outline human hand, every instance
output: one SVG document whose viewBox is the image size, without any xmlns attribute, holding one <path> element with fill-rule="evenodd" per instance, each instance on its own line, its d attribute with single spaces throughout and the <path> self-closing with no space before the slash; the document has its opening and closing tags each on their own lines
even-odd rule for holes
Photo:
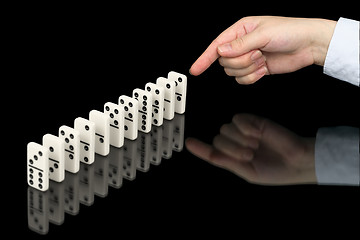
<svg viewBox="0 0 360 240">
<path fill-rule="evenodd" d="M 192 138 L 188 138 L 185 143 L 188 150 L 198 157 L 212 164 L 230 171 L 252 183 L 268 185 L 280 185 L 295 184 L 316 183 L 314 156 L 315 139 L 305 138 L 301 137 L 281 126 L 267 119 L 248 114 L 237 114 L 233 118 L 231 123 L 223 125 L 220 130 L 220 134 L 215 137 L 212 145 L 207 144 L 199 140 Z"/>
<path fill-rule="evenodd" d="M 250 84 L 255 82 L 267 74 L 276 74 L 292 72 L 312 64 L 315 64 L 323 66 L 330 41 L 336 25 L 336 21 L 321 19 L 289 18 L 284 17 L 262 16 L 258 17 L 246 17 L 241 19 L 223 32 L 211 43 L 205 51 L 190 68 L 190 73 L 196 76 L 204 72 L 217 58 L 228 76 L 234 76 L 237 82 L 241 84 Z"/>
</svg>

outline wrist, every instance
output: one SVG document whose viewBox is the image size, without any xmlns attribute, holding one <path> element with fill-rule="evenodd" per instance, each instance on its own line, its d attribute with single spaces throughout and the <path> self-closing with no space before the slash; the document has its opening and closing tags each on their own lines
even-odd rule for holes
<svg viewBox="0 0 360 240">
<path fill-rule="evenodd" d="M 314 62 L 314 64 L 322 66 L 324 66 L 325 59 L 327 54 L 328 48 L 334 32 L 336 25 L 337 22 L 332 20 L 322 19 L 312 19 L 312 23 L 311 42 L 311 46 Z"/>
</svg>

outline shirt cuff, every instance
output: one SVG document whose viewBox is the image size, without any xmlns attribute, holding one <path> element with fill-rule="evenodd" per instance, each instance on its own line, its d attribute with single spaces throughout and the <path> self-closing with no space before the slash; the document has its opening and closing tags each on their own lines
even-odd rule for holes
<svg viewBox="0 0 360 240">
<path fill-rule="evenodd" d="M 324 73 L 328 75 L 355 85 L 359 86 L 360 77 L 359 62 L 359 21 L 344 18 L 340 18 L 337 23 L 328 50 L 324 65 Z"/>
<path fill-rule="evenodd" d="M 318 184 L 325 185 L 348 185 L 359 186 L 360 171 L 359 164 L 360 159 L 359 152 L 359 128 L 347 127 L 343 127 L 325 128 L 320 128 L 317 133 L 315 145 L 315 168 Z"/>
</svg>

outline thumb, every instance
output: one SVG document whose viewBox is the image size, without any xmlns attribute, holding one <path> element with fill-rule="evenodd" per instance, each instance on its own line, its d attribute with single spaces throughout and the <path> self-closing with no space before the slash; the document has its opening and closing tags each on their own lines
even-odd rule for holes
<svg viewBox="0 0 360 240">
<path fill-rule="evenodd" d="M 261 39 L 255 30 L 254 32 L 249 33 L 237 38 L 234 40 L 230 42 L 218 46 L 218 54 L 223 57 L 237 57 L 256 49 L 258 49 L 264 46 L 263 41 L 264 43 L 264 39 Z"/>
</svg>

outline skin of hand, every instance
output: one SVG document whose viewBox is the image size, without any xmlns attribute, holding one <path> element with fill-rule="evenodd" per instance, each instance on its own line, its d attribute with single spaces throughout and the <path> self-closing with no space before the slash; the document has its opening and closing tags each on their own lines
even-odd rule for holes
<svg viewBox="0 0 360 240">
<path fill-rule="evenodd" d="M 212 145 L 203 142 L 194 138 L 188 138 L 185 143 L 188 150 L 196 156 L 214 165 L 230 171 L 251 183 L 266 185 L 278 185 L 309 184 L 317 182 L 315 172 L 314 154 L 315 142 L 315 138 L 304 138 L 299 136 L 285 128 L 267 119 L 249 114 L 237 114 L 233 118 L 231 123 L 223 125 L 220 130 L 220 134 L 215 137 Z"/>
<path fill-rule="evenodd" d="M 190 68 L 190 74 L 195 76 L 199 75 L 207 69 L 215 60 L 219 59 L 220 65 L 224 67 L 226 74 L 230 76 L 234 76 L 237 82 L 241 84 L 251 84 L 255 82 L 265 75 L 270 74 L 278 74 L 292 72 L 307 66 L 314 64 L 323 66 L 327 52 L 328 47 L 336 25 L 336 21 L 323 19 L 303 18 L 275 17 L 273 16 L 244 17 L 219 35 L 208 47 L 205 51 Z"/>
</svg>

